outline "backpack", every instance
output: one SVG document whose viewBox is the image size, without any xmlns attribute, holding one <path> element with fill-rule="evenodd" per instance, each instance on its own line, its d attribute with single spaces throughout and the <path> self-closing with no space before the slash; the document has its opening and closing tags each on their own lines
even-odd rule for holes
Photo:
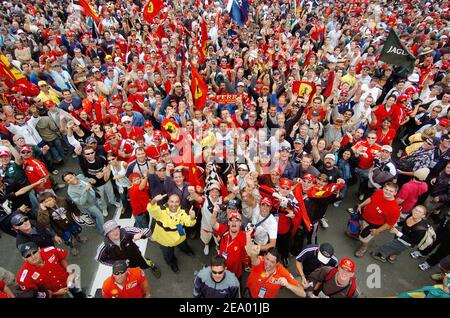
<svg viewBox="0 0 450 318">
<path fill-rule="evenodd" d="M 436 239 L 436 234 L 433 227 L 429 224 L 426 224 L 426 230 L 425 234 L 417 246 L 418 246 L 419 251 L 423 251 L 434 243 Z M 422 229 L 424 228 L 423 226 Z"/>
<path fill-rule="evenodd" d="M 357 212 L 356 213 L 356 208 L 354 213 L 351 213 L 350 218 L 347 224 L 347 230 L 350 234 L 354 235 L 358 235 L 360 232 L 361 228 L 361 224 L 360 222 L 361 218 L 361 214 Z"/>
<path fill-rule="evenodd" d="M 346 297 L 348 298 L 352 298 L 353 297 L 355 293 L 357 288 L 356 278 L 357 277 L 353 276 L 350 281 L 350 286 L 348 289 Z M 338 271 L 338 269 L 336 268 L 332 268 L 328 274 L 326 276 L 324 282 L 327 282 L 333 278 L 335 278 L 334 277 Z M 346 288 L 348 287 L 346 286 L 340 290 L 330 295 L 326 295 L 330 297 L 340 292 Z"/>
</svg>

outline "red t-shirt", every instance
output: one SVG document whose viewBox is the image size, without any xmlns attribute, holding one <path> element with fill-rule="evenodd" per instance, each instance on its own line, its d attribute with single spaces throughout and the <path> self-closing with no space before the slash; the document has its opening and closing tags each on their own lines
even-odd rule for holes
<svg viewBox="0 0 450 318">
<path fill-rule="evenodd" d="M 146 213 L 147 209 L 147 206 L 150 200 L 150 198 L 148 192 L 149 189 L 148 182 L 146 186 L 143 191 L 139 189 L 139 185 L 137 185 L 133 184 L 129 189 L 129 193 L 130 203 L 132 210 L 132 214 L 135 215 L 140 215 Z"/>
<path fill-rule="evenodd" d="M 360 160 L 358 166 L 359 168 L 364 169 L 368 169 L 373 165 L 373 161 L 376 154 L 380 151 L 381 151 L 381 147 L 379 144 L 375 143 L 374 144 L 370 146 L 368 142 L 365 140 L 360 140 L 353 146 L 355 149 L 359 149 L 361 152 L 365 152 L 368 156 L 367 158 L 361 155 L 359 156 Z"/>
<path fill-rule="evenodd" d="M 5 286 L 5 284 L 3 280 L 0 280 L 0 298 L 9 298 L 9 296 L 4 292 Z"/>
<path fill-rule="evenodd" d="M 32 158 L 23 162 L 23 167 L 28 180 L 30 184 L 34 183 L 45 177 L 49 175 L 49 173 L 45 165 L 40 161 L 36 159 Z M 52 183 L 49 177 L 46 182 L 42 185 L 37 185 L 34 189 L 39 193 L 43 191 L 52 189 Z"/>
<path fill-rule="evenodd" d="M 66 270 L 61 264 L 62 260 L 66 259 L 67 255 L 67 251 L 54 247 L 40 248 L 41 256 L 44 262 L 43 266 L 32 265 L 27 262 L 24 263 L 18 273 L 16 279 L 19 285 L 22 290 L 48 290 L 55 292 L 62 288 L 66 288 L 68 275 L 69 275 Z"/>
<path fill-rule="evenodd" d="M 119 286 L 115 281 L 113 276 L 108 277 L 103 284 L 102 289 L 104 298 L 143 298 L 144 294 L 142 289 L 142 285 L 145 280 L 145 275 L 143 270 L 139 268 L 129 268 L 127 271 L 127 277 L 125 282 L 123 286 Z"/>
<path fill-rule="evenodd" d="M 400 215 L 400 209 L 398 204 L 396 200 L 391 200 L 389 201 L 384 198 L 384 193 L 382 189 L 375 192 L 371 197 L 371 203 L 364 208 L 362 216 L 363 216 L 363 219 L 372 224 L 379 225 L 388 224 L 394 227 Z"/>
<path fill-rule="evenodd" d="M 402 213 L 406 213 L 410 212 L 417 202 L 419 197 L 423 194 L 428 191 L 428 186 L 426 182 L 422 182 L 414 180 L 412 180 L 405 184 L 404 184 L 398 194 L 398 198 L 405 200 L 400 205 Z"/>
<path fill-rule="evenodd" d="M 131 102 L 133 105 L 133 111 L 140 112 L 142 112 L 142 108 L 138 105 L 138 101 L 140 103 L 142 103 L 144 102 L 144 98 L 142 95 L 138 94 L 133 94 L 135 95 L 129 94 L 128 97 L 128 102 Z"/>
<path fill-rule="evenodd" d="M 392 117 L 392 115 L 394 111 L 394 107 L 392 106 L 389 111 L 387 111 L 384 104 L 382 105 L 380 105 L 376 111 L 375 110 L 374 114 L 376 118 L 376 124 L 371 126 L 371 129 L 374 130 L 378 129 L 381 125 L 384 118 L 389 117 L 387 116 Z"/>
<path fill-rule="evenodd" d="M 144 136 L 145 132 L 139 127 L 135 126 L 133 126 L 130 133 L 129 134 L 123 126 L 119 131 L 119 132 L 123 139 L 130 139 L 135 140 L 135 137 L 138 136 Z"/>
<path fill-rule="evenodd" d="M 242 266 L 244 261 L 247 256 L 245 249 L 246 243 L 246 234 L 241 230 L 235 238 L 231 240 L 229 232 L 224 235 L 224 233 L 228 231 L 228 226 L 223 224 L 219 224 L 219 229 L 215 233 L 219 236 L 220 240 L 219 247 L 219 255 L 226 257 L 226 263 L 227 269 L 234 273 L 238 278 L 242 276 Z"/>
<path fill-rule="evenodd" d="M 384 145 L 390 145 L 395 137 L 396 133 L 395 129 L 389 128 L 389 131 L 385 134 L 383 133 L 381 128 L 380 127 L 377 131 L 377 143 L 383 146 Z"/>
</svg>

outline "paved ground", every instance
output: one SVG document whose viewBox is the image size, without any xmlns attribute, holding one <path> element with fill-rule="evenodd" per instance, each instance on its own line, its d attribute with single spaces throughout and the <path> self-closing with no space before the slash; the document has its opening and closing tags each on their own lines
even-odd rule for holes
<svg viewBox="0 0 450 318">
<path fill-rule="evenodd" d="M 433 283 L 429 278 L 430 274 L 434 273 L 436 269 L 424 273 L 418 267 L 419 261 L 410 258 L 409 253 L 403 253 L 396 264 L 382 263 L 374 260 L 367 254 L 363 259 L 356 259 L 357 266 L 356 270 L 360 289 L 367 297 L 376 297 L 391 296 L 403 291 L 415 289 Z M 190 258 L 177 249 L 176 254 L 179 260 L 180 273 L 174 274 L 164 262 L 159 248 L 152 242 L 148 242 L 146 255 L 161 265 L 163 276 L 159 279 L 155 279 L 150 272 L 148 274 L 154 297 L 188 298 L 192 296 L 193 273 L 209 262 L 207 257 L 203 255 L 203 246 L 199 239 L 188 241 L 197 255 Z M 347 238 L 344 233 L 348 216 L 345 209 L 354 205 L 355 197 L 351 188 L 346 199 L 339 208 L 330 207 L 327 213 L 330 227 L 319 231 L 319 242 L 330 242 L 335 248 L 336 254 L 339 258 L 348 257 L 353 257 L 353 253 L 358 243 Z M 97 264 L 94 258 L 96 250 L 102 239 L 94 227 L 84 227 L 83 232 L 90 240 L 80 248 L 80 254 L 75 257 L 70 256 L 69 261 L 80 265 L 82 269 L 82 286 L 85 290 L 89 290 L 97 269 Z M 15 248 L 14 239 L 3 233 L 0 242 L 0 265 L 16 274 L 23 261 Z M 71 169 L 78 172 L 76 160 L 69 157 L 64 168 L 60 169 L 60 174 L 55 178 L 61 183 L 60 176 L 62 172 Z M 386 233 L 376 238 L 371 244 L 369 250 L 373 249 L 391 238 L 392 234 Z M 294 259 L 292 256 L 289 269 L 292 273 L 296 273 Z M 291 293 L 287 291 L 282 291 L 279 297 L 293 297 Z M 59 191 L 58 195 L 66 195 L 65 189 Z M 113 212 L 111 207 L 108 219 L 113 218 Z M 379 280 L 377 285 L 377 274 L 379 272 Z M 375 272 L 372 265 L 376 265 Z"/>
</svg>

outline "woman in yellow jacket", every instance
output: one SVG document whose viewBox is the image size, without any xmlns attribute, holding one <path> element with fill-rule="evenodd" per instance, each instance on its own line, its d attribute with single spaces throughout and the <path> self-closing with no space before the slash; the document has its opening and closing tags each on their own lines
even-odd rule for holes
<svg viewBox="0 0 450 318">
<path fill-rule="evenodd" d="M 196 223 L 196 216 L 194 210 L 191 208 L 188 215 L 184 210 L 180 208 L 180 198 L 176 193 L 169 196 L 166 208 L 162 208 L 156 204 L 168 194 L 155 196 L 147 206 L 147 210 L 156 222 L 152 237 L 153 241 L 157 242 L 160 246 L 164 258 L 166 262 L 175 273 L 179 271 L 177 259 L 174 253 L 175 247 L 177 246 L 185 253 L 190 256 L 195 256 L 192 250 L 188 245 L 186 239 L 186 235 L 184 227 L 193 227 Z"/>
</svg>

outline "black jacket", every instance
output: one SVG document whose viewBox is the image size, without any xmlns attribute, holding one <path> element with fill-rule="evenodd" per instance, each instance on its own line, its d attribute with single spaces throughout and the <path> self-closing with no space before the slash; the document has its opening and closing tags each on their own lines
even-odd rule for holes
<svg viewBox="0 0 450 318">
<path fill-rule="evenodd" d="M 16 247 L 22 244 L 29 242 L 33 242 L 41 248 L 52 246 L 54 246 L 54 237 L 46 227 L 44 227 L 35 221 L 34 220 L 30 220 L 33 230 L 32 234 L 26 234 L 22 232 L 18 232 L 16 238 Z"/>
<path fill-rule="evenodd" d="M 142 259 L 142 255 L 140 251 L 138 246 L 134 243 L 133 239 L 134 235 L 142 232 L 143 230 L 138 228 L 130 227 L 120 228 L 120 246 L 118 246 L 111 241 L 106 235 L 104 241 L 100 246 L 97 251 L 96 260 L 105 265 L 112 266 L 115 261 L 120 260 L 128 260 L 132 263 L 139 263 L 139 260 Z M 144 232 L 144 236 L 149 237 L 150 235 L 150 230 L 146 229 Z"/>
<path fill-rule="evenodd" d="M 444 170 L 436 179 L 436 182 L 434 186 L 433 185 L 429 194 L 433 197 L 439 197 L 439 201 L 446 204 L 450 204 L 450 175 L 447 175 Z"/>
</svg>

